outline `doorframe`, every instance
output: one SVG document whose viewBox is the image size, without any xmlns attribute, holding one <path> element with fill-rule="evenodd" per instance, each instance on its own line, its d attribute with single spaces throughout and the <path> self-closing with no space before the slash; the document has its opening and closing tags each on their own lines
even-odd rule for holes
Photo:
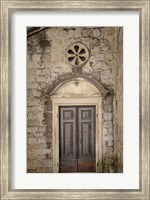
<svg viewBox="0 0 150 200">
<path fill-rule="evenodd" d="M 59 173 L 59 107 L 62 106 L 95 106 L 96 114 L 95 132 L 96 136 L 96 172 L 102 172 L 102 146 L 103 142 L 102 133 L 102 101 L 103 97 L 102 96 L 90 97 L 73 97 L 75 98 L 69 97 L 61 97 L 51 96 L 52 103 L 53 119 L 53 125 L 52 138 L 53 142 L 52 146 L 53 150 L 53 172 L 55 173 Z"/>
</svg>

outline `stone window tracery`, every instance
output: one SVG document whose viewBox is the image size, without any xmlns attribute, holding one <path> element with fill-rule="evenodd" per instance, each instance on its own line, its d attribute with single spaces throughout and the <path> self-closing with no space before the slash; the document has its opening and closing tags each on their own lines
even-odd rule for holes
<svg viewBox="0 0 150 200">
<path fill-rule="evenodd" d="M 68 63 L 74 67 L 80 67 L 82 66 L 88 61 L 89 57 L 89 51 L 87 47 L 85 47 L 87 46 L 79 42 L 75 42 L 77 43 L 74 43 L 70 45 L 69 46 L 67 50 L 67 57 Z"/>
</svg>

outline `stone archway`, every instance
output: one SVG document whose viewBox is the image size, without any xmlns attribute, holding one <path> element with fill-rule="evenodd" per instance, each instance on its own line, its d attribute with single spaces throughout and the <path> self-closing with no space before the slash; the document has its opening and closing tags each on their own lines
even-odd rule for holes
<svg viewBox="0 0 150 200">
<path fill-rule="evenodd" d="M 70 77 L 63 79 L 55 84 L 48 92 L 50 94 L 50 98 L 52 102 L 53 124 L 53 129 L 52 134 L 53 142 L 52 147 L 53 145 L 53 172 L 58 173 L 59 171 L 59 107 L 62 106 L 84 106 L 88 105 L 95 106 L 96 110 L 96 172 L 102 172 L 102 101 L 103 97 L 107 95 L 110 92 L 104 88 L 101 84 L 94 80 L 88 77 L 79 76 L 77 77 Z"/>
</svg>

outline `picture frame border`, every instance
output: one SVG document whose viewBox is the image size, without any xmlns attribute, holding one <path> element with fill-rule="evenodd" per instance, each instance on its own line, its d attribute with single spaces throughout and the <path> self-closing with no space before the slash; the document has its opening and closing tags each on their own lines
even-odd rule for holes
<svg viewBox="0 0 150 200">
<path fill-rule="evenodd" d="M 83 1 L 79 0 L 51 1 L 47 0 L 43 1 L 27 0 L 0 0 L 1 6 L 1 47 L 1 100 L 0 104 L 1 108 L 1 122 L 0 126 L 1 132 L 0 138 L 1 142 L 1 170 L 0 174 L 1 180 L 1 200 L 16 199 L 66 199 L 117 199 L 122 200 L 128 199 L 149 200 L 150 190 L 149 186 L 150 182 L 149 158 L 150 150 L 149 144 L 150 142 L 149 138 L 150 134 L 150 110 L 149 112 L 150 104 L 150 82 L 149 77 L 150 73 L 149 69 L 150 55 L 150 1 L 140 0 L 137 1 L 133 0 L 122 0 L 118 1 L 114 0 L 108 1 L 95 0 Z M 140 62 L 140 82 L 139 80 L 140 88 L 140 98 L 139 96 L 140 104 L 140 119 L 139 123 L 140 127 L 140 162 L 140 187 L 136 190 L 102 190 L 104 189 L 74 190 L 62 190 L 51 190 L 53 189 L 45 190 L 12 190 L 10 185 L 11 179 L 10 167 L 11 163 L 10 151 L 11 147 L 11 108 L 10 104 L 11 100 L 10 86 L 11 82 L 10 78 L 11 70 L 11 51 L 10 53 L 11 45 L 10 35 L 11 13 L 16 10 L 24 11 L 25 10 L 89 10 L 87 11 L 101 10 L 105 11 L 109 10 L 139 10 L 140 20 L 140 34 L 139 38 L 140 50 L 139 54 Z"/>
</svg>

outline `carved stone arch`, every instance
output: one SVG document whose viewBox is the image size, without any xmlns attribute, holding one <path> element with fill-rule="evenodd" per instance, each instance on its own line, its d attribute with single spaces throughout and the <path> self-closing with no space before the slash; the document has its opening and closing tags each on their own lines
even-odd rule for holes
<svg viewBox="0 0 150 200">
<path fill-rule="evenodd" d="M 47 92 L 48 95 L 51 96 L 55 95 L 55 94 L 59 88 L 66 84 L 66 83 L 73 82 L 73 81 L 77 83 L 80 81 L 85 81 L 96 87 L 99 92 L 101 96 L 106 96 L 110 91 L 104 88 L 102 84 L 96 80 L 89 76 L 85 75 L 81 75 L 75 76 L 76 75 L 71 75 L 66 77 L 65 77 L 59 80 L 55 83 L 52 86 Z"/>
<path fill-rule="evenodd" d="M 52 102 L 52 119 L 53 124 L 52 125 L 53 129 L 52 130 L 53 162 L 53 172 L 58 173 L 59 171 L 59 119 L 60 121 L 59 114 L 59 108 L 62 106 L 94 106 L 95 108 L 95 122 L 96 152 L 96 172 L 102 172 L 102 134 L 103 130 L 102 119 L 103 111 L 102 104 L 103 98 L 110 92 L 102 86 L 99 82 L 93 79 L 93 78 L 86 75 L 82 75 L 74 76 L 76 75 L 71 75 L 61 79 L 50 88 L 47 92 L 47 94 Z"/>
</svg>

